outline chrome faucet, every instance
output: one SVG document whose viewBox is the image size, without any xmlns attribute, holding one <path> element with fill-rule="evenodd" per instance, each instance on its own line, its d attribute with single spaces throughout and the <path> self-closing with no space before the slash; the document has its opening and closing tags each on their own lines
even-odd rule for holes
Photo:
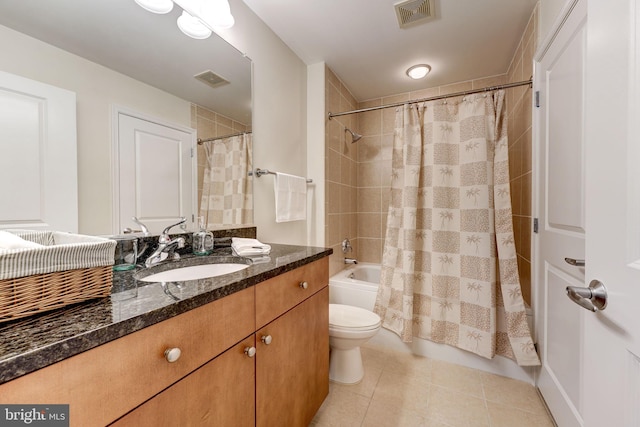
<svg viewBox="0 0 640 427">
<path fill-rule="evenodd" d="M 167 253 L 167 260 L 176 260 L 180 258 L 180 255 L 175 250 L 179 248 L 183 248 L 185 245 L 185 239 L 182 237 L 178 237 L 172 240 L 169 234 L 170 229 L 175 226 L 180 225 L 186 222 L 186 218 L 182 217 L 180 221 L 165 228 L 159 238 L 159 244 L 155 251 L 146 259 L 145 264 L 147 268 L 162 261 L 162 254 Z"/>
<path fill-rule="evenodd" d="M 342 250 L 345 255 L 348 253 L 353 251 L 353 249 L 350 242 L 348 238 L 345 238 L 342 242 Z M 357 264 L 357 260 L 355 258 L 351 258 L 345 257 L 344 259 L 344 263 L 347 264 Z"/>
</svg>

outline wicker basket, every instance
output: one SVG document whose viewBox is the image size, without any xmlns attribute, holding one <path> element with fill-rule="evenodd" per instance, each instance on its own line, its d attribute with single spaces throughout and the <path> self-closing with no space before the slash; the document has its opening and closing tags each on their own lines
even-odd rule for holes
<svg viewBox="0 0 640 427">
<path fill-rule="evenodd" d="M 15 250 L 0 250 L 0 323 L 40 313 L 91 299 L 110 295 L 112 283 L 112 270 L 113 258 L 116 242 L 112 240 L 64 233 L 22 230 L 7 230 L 27 240 L 42 244 L 42 248 Z"/>
</svg>

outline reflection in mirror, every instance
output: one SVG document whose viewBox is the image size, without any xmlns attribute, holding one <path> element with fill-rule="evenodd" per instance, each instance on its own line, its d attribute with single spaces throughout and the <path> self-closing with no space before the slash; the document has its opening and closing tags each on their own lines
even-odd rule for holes
<svg viewBox="0 0 640 427">
<path fill-rule="evenodd" d="M 174 121 L 196 129 L 198 138 L 205 139 L 251 131 L 251 61 L 215 34 L 204 40 L 195 40 L 183 34 L 175 24 L 182 10 L 176 6 L 171 13 L 163 15 L 149 13 L 137 5 L 134 0 L 58 0 L 54 1 L 26 0 L 14 1 L 0 0 L 0 25 L 22 33 L 103 66 L 190 103 L 190 123 L 183 115 Z M 103 96 L 99 101 L 111 105 L 129 107 L 152 116 L 166 115 L 176 110 L 177 106 L 157 105 L 150 99 L 136 99 L 137 93 L 132 94 L 129 87 L 121 89 L 104 87 L 113 83 L 97 73 L 93 75 L 79 74 L 66 79 L 90 84 L 65 84 L 65 78 L 52 77 L 53 84 L 76 92 L 87 89 L 78 95 L 78 123 L 80 231 L 94 234 L 109 233 L 110 214 L 98 198 L 109 193 L 102 187 L 96 188 L 96 196 L 85 186 L 96 185 L 108 169 L 109 157 L 102 154 L 111 152 L 109 147 L 96 147 L 97 141 L 108 145 L 108 112 L 89 107 L 99 106 L 98 101 L 89 98 Z M 84 70 L 90 68 L 75 66 L 71 60 L 67 63 L 47 62 L 47 68 L 35 69 L 41 63 L 31 57 L 42 55 L 41 48 L 21 51 L 4 62 L 10 72 L 25 70 L 28 78 L 46 80 L 59 69 Z M 198 192 L 194 196 L 200 211 L 207 160 L 205 146 L 199 145 L 197 150 L 198 160 Z M 252 215 L 233 215 L 233 221 L 252 222 Z M 223 225 L 209 220 L 209 227 Z M 104 123 L 96 123 L 96 113 Z M 252 190 L 248 184 L 244 191 Z M 9 62 L 18 63 L 15 67 Z"/>
<path fill-rule="evenodd" d="M 243 224 L 250 224 L 253 219 L 252 181 L 248 173 L 252 170 L 252 137 L 251 132 L 244 132 L 239 134 L 201 140 L 197 144 L 204 146 L 206 163 L 200 199 L 200 214 L 207 228 L 220 224 L 226 225 Z"/>
</svg>

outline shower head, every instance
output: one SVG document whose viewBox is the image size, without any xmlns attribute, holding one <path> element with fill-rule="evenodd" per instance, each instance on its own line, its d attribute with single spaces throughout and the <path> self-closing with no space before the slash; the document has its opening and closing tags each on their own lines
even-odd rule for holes
<svg viewBox="0 0 640 427">
<path fill-rule="evenodd" d="M 354 132 L 348 128 L 345 128 L 345 132 L 349 132 L 351 134 L 352 138 L 352 143 L 354 143 L 363 137 L 362 136 L 362 135 L 356 132 Z"/>
</svg>

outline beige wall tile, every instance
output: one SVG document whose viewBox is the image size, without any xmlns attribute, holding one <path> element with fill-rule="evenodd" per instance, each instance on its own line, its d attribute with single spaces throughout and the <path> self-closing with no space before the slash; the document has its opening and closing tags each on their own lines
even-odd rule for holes
<svg viewBox="0 0 640 427">
<path fill-rule="evenodd" d="M 440 91 L 439 87 L 434 87 L 432 88 L 428 88 L 410 92 L 409 96 L 411 100 L 417 100 L 424 99 L 440 95 Z"/>
<path fill-rule="evenodd" d="M 372 111 L 366 112 L 360 114 L 359 121 L 360 130 L 362 134 L 367 136 L 380 135 L 382 128 L 382 110 L 376 110 Z"/>
<path fill-rule="evenodd" d="M 341 172 L 341 155 L 333 149 L 327 149 L 327 159 L 325 165 L 326 180 L 337 183 L 340 182 Z"/>
<path fill-rule="evenodd" d="M 382 192 L 380 187 L 359 187 L 357 191 L 358 198 L 357 207 L 357 213 L 368 213 L 381 212 L 382 206 L 382 198 L 381 194 Z"/>
<path fill-rule="evenodd" d="M 382 139 L 381 135 L 375 135 L 371 136 L 365 136 L 354 144 L 357 150 L 357 162 L 368 162 L 376 160 L 382 160 L 383 158 L 381 151 L 382 149 Z"/>
<path fill-rule="evenodd" d="M 383 237 L 381 234 L 381 213 L 359 213 L 357 222 L 358 224 L 357 230 L 357 234 L 359 238 L 377 238 L 379 239 Z"/>
<path fill-rule="evenodd" d="M 440 95 L 444 95 L 454 93 L 471 90 L 472 88 L 472 81 L 467 81 L 465 82 L 461 82 L 443 86 L 440 87 Z"/>
<path fill-rule="evenodd" d="M 383 240 L 381 239 L 363 238 L 359 238 L 358 241 L 359 245 L 358 252 L 358 257 L 359 261 L 363 262 L 376 263 L 381 263 L 382 248 Z"/>
<path fill-rule="evenodd" d="M 491 87 L 499 85 L 505 83 L 506 79 L 506 75 L 502 74 L 503 75 L 494 76 L 480 79 L 472 80 L 472 89 L 481 89 L 487 87 Z"/>
<path fill-rule="evenodd" d="M 518 265 L 520 282 L 522 290 L 522 295 L 525 302 L 531 306 L 531 263 L 522 257 L 518 255 Z"/>
<path fill-rule="evenodd" d="M 531 204 L 532 202 L 531 198 L 532 178 L 532 173 L 530 172 L 522 175 L 522 186 L 520 190 L 522 193 L 522 197 L 521 214 L 525 216 L 531 217 L 532 212 L 532 208 Z"/>
</svg>

